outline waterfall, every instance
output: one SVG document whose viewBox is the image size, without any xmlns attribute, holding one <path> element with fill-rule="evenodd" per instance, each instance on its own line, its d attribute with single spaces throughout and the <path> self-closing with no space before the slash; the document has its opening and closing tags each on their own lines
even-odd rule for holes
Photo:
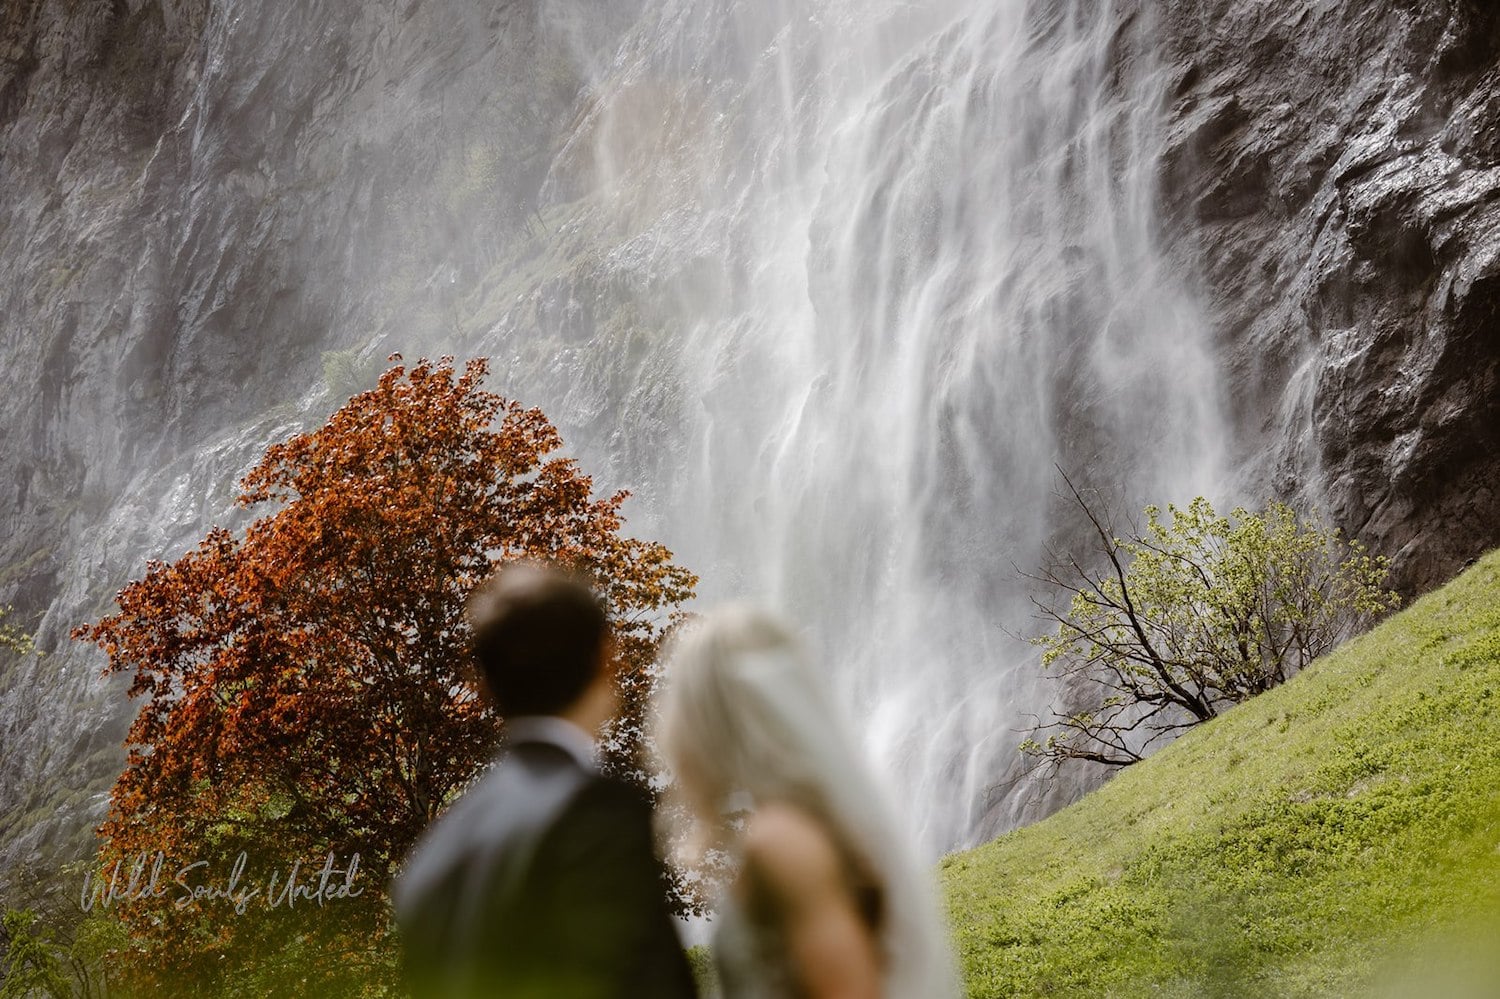
<svg viewBox="0 0 1500 999">
<path fill-rule="evenodd" d="M 1401 588 L 1421 592 L 1497 541 L 1494 316 L 1497 306 L 1495 25 L 1484 4 L 1166 4 L 1132 0 L 181 0 L 105 4 L 34 0 L 0 21 L 0 339 L 0 598 L 47 656 L 0 664 L 0 870 L 86 855 L 135 705 L 99 676 L 100 654 L 66 638 L 153 558 L 175 559 L 211 526 L 243 524 L 232 485 L 272 441 L 316 424 L 389 353 L 491 357 L 495 389 L 547 413 L 602 490 L 630 488 L 629 530 L 664 541 L 701 577 L 704 602 L 747 596 L 779 608 L 800 626 L 933 854 L 1031 819 L 1074 797 L 1097 773 L 1051 783 L 1024 776 L 1018 741 L 1067 694 L 1039 675 L 1025 571 L 1081 539 L 1078 513 L 1055 495 L 1057 464 L 1127 514 L 1152 501 L 1290 499 L 1394 557 Z M 340 392 L 323 385 L 322 354 L 339 350 Z"/>
<path fill-rule="evenodd" d="M 1083 482 L 1114 486 L 1134 506 L 1222 493 L 1226 437 L 1210 331 L 1196 304 L 1191 278 L 1166 261 L 1157 244 L 1158 173 L 1169 78 L 1153 60 L 1147 19 L 1092 0 L 974 2 L 921 12 L 902 2 L 676 3 L 637 34 L 596 115 L 598 182 L 662 271 L 681 275 L 674 312 L 682 332 L 675 365 L 683 411 L 677 454 L 650 512 L 659 532 L 702 577 L 704 598 L 750 596 L 778 607 L 801 626 L 931 851 L 953 848 L 1040 814 L 1077 787 L 1022 781 L 1018 742 L 1061 695 L 1039 676 L 1026 579 L 1078 515 L 1056 499 L 1058 463 Z M 653 140 L 675 150 L 668 170 Z"/>
<path fill-rule="evenodd" d="M 67 328 L 46 352 L 16 347 L 14 411 L 34 442 L 4 459 L 23 482 L 8 550 L 50 559 L 28 596 L 48 658 L 0 684 L 7 813 L 47 817 L 1 831 L 0 866 L 35 849 L 81 850 L 123 756 L 114 743 L 134 705 L 97 677 L 98 655 L 65 639 L 151 558 L 176 558 L 212 525 L 243 523 L 231 486 L 269 444 L 329 412 L 316 360 L 323 349 L 354 348 L 374 368 L 388 352 L 492 356 L 497 389 L 549 414 L 602 488 L 630 487 L 630 529 L 665 542 L 700 576 L 703 602 L 749 597 L 779 609 L 800 627 L 933 855 L 1052 810 L 1081 786 L 1025 779 L 1017 744 L 1063 694 L 1038 675 L 1025 572 L 1076 532 L 1077 514 L 1055 497 L 1056 462 L 1084 483 L 1115 486 L 1122 508 L 1225 492 L 1231 470 L 1220 370 L 1191 274 L 1161 253 L 1157 209 L 1171 76 L 1155 58 L 1151 13 L 1126 0 L 666 0 L 652 5 L 551 0 L 534 5 L 220 1 L 200 20 L 172 15 L 137 42 L 184 54 L 140 100 L 153 111 L 93 125 L 100 165 L 70 156 L 79 196 L 56 201 L 48 179 L 71 144 L 7 137 L 22 207 L 4 238 L 18 271 L 72 284 L 51 298 L 12 295 L 16 330 Z M 89 76 L 46 61 L 17 121 L 66 134 L 101 98 Z M 27 689 L 45 683 L 59 709 L 39 717 Z"/>
</svg>

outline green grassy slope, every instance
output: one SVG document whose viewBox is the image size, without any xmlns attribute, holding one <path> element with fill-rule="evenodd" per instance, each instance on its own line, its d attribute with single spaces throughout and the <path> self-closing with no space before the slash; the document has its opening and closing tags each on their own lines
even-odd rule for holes
<svg viewBox="0 0 1500 999">
<path fill-rule="evenodd" d="M 1290 682 L 1205 725 L 1052 818 L 943 861 L 942 878 L 970 996 L 1256 996 L 1500 996 L 1500 554 L 1497 550 L 1450 584 L 1318 662 Z"/>
</svg>

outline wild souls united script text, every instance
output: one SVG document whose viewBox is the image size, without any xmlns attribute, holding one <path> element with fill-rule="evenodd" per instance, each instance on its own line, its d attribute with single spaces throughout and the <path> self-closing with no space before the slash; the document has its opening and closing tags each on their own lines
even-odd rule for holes
<svg viewBox="0 0 1500 999">
<path fill-rule="evenodd" d="M 85 873 L 81 904 L 85 912 L 97 904 L 106 909 L 115 904 L 129 904 L 170 897 L 175 908 L 221 901 L 232 906 L 236 914 L 243 915 L 257 897 L 267 909 L 294 908 L 297 902 L 324 904 L 328 900 L 359 897 L 365 889 L 354 887 L 359 870 L 359 853 L 353 853 L 344 868 L 335 867 L 336 854 L 329 852 L 322 867 L 314 875 L 302 870 L 300 858 L 294 861 L 283 881 L 280 870 L 272 870 L 265 888 L 244 879 L 247 855 L 239 852 L 224 881 L 215 882 L 206 860 L 197 860 L 178 869 L 167 884 L 163 882 L 164 852 L 136 856 L 121 882 L 123 860 L 116 860 L 107 882 L 90 871 Z"/>
</svg>

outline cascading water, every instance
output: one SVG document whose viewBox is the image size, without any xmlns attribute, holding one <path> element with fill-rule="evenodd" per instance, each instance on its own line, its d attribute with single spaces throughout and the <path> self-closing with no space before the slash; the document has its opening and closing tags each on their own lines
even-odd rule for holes
<svg viewBox="0 0 1500 999">
<path fill-rule="evenodd" d="M 547 412 L 603 487 L 630 486 L 632 530 L 665 541 L 701 578 L 705 601 L 748 596 L 779 607 L 802 626 L 933 854 L 1042 813 L 1077 788 L 1019 783 L 1018 741 L 1059 695 L 1036 675 L 1024 571 L 1073 531 L 1077 516 L 1055 497 L 1055 461 L 1086 482 L 1119 485 L 1125 508 L 1226 489 L 1221 383 L 1191 282 L 1158 252 L 1155 214 L 1168 75 L 1154 60 L 1146 12 L 1092 0 L 780 0 L 675 0 L 636 10 L 557 0 L 526 9 L 477 4 L 224 3 L 174 26 L 202 48 L 174 80 L 166 133 L 131 163 L 113 230 L 81 207 L 69 230 L 92 265 L 78 323 L 97 337 L 57 347 L 77 365 L 37 433 L 99 503 L 75 513 L 39 630 L 65 710 L 37 718 L 18 681 L 0 694 L 10 783 L 38 815 L 80 725 L 69 780 L 97 782 L 89 815 L 57 819 L 85 828 L 122 756 L 111 744 L 130 705 L 92 676 L 98 660 L 64 639 L 150 558 L 174 557 L 212 524 L 233 523 L 230 481 L 273 439 L 328 412 L 309 361 L 324 347 L 357 346 L 375 364 L 389 352 L 493 356 L 498 389 Z M 129 299 L 126 364 L 113 371 L 114 304 Z M 36 824 L 0 847 L 0 862 L 38 846 L 48 835 Z M 98 426 L 130 446 L 103 446 Z"/>
<path fill-rule="evenodd" d="M 1017 786 L 1020 738 L 1059 696 L 1036 675 L 1036 654 L 1015 635 L 1032 627 L 1024 578 L 1077 514 L 1055 500 L 1056 462 L 1089 483 L 1121 483 L 1132 504 L 1220 493 L 1225 473 L 1219 378 L 1189 281 L 1158 254 L 1154 232 L 1165 79 L 1141 44 L 1151 30 L 1092 0 L 1042 3 L 964 4 L 936 17 L 894 2 L 679 6 L 644 33 L 616 93 L 700 86 L 708 129 L 678 138 L 689 162 L 664 175 L 653 160 L 611 154 L 609 136 L 638 143 L 640 121 L 601 122 L 606 187 L 628 215 L 639 204 L 666 206 L 650 231 L 661 269 L 688 275 L 677 316 L 685 332 L 676 362 L 685 399 L 680 468 L 670 469 L 652 514 L 663 537 L 704 576 L 704 597 L 752 596 L 776 604 L 798 621 L 853 710 L 931 850 L 950 848 L 1039 813 L 1071 789 Z M 716 278 L 716 295 L 702 293 L 704 267 Z"/>
<path fill-rule="evenodd" d="M 18 861 L 61 862 L 87 854 L 133 704 L 97 678 L 98 654 L 66 639 L 152 558 L 175 558 L 212 524 L 236 524 L 232 482 L 272 440 L 320 421 L 360 378 L 319 378 L 323 350 L 355 351 L 330 369 L 369 378 L 387 352 L 491 356 L 497 389 L 547 412 L 602 488 L 630 487 L 630 528 L 674 547 L 709 601 L 745 595 L 778 605 L 802 625 L 934 852 L 1038 814 L 1078 790 L 1019 781 L 1018 738 L 1061 695 L 1036 675 L 1024 581 L 1048 543 L 1077 543 L 1078 515 L 1054 495 L 1056 461 L 1082 483 L 1111 486 L 1120 510 L 1193 496 L 1292 499 L 1392 555 L 1409 593 L 1442 580 L 1498 538 L 1500 428 L 1493 318 L 1500 306 L 1496 19 L 1487 4 L 1090 0 L 317 0 L 24 0 L 0 15 L 0 473 L 0 598 L 48 656 L 0 663 L 0 877 Z"/>
</svg>

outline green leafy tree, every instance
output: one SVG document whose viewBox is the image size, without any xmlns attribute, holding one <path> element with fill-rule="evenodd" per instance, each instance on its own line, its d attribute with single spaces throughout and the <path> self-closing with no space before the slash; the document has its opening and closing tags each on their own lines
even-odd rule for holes
<svg viewBox="0 0 1500 999">
<path fill-rule="evenodd" d="M 29 999 L 34 996 L 47 996 L 59 999 L 71 999 L 73 992 L 69 978 L 64 972 L 59 955 L 60 948 L 32 910 L 7 910 L 0 919 L 0 928 L 3 932 L 4 978 L 0 982 L 0 999 Z"/>
<path fill-rule="evenodd" d="M 20 656 L 29 655 L 36 650 L 31 635 L 11 624 L 4 622 L 11 612 L 11 607 L 0 607 L 0 649 L 7 649 Z"/>
<path fill-rule="evenodd" d="M 1146 528 L 1120 538 L 1064 475 L 1073 498 L 1085 513 L 1100 548 L 1102 572 L 1088 572 L 1078 558 L 1066 555 L 1034 578 L 1063 597 L 1054 604 L 1034 601 L 1055 630 L 1032 640 L 1042 648 L 1042 666 L 1060 677 L 1079 708 L 1055 715 L 1023 744 L 1023 752 L 1059 763 L 1073 759 L 1120 767 L 1137 762 L 1161 742 L 1279 684 L 1399 603 L 1397 594 L 1385 588 L 1389 562 L 1318 521 L 1275 501 L 1256 513 L 1238 507 L 1223 517 L 1201 496 L 1184 508 L 1145 508 Z"/>
<path fill-rule="evenodd" d="M 6 871 L 0 889 L 0 997 L 58 995 L 88 999 L 110 995 L 109 965 L 127 942 L 123 925 L 110 913 L 82 910 L 75 892 L 88 861 L 76 861 L 56 867 L 40 867 L 23 862 Z"/>
</svg>

